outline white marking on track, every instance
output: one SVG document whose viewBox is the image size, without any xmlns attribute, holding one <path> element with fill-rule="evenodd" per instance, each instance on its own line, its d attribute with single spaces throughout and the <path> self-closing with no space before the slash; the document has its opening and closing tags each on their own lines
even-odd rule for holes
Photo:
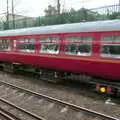
<svg viewBox="0 0 120 120">
<path fill-rule="evenodd" d="M 12 93 L 16 93 L 17 91 L 18 90 L 13 90 Z"/>
<path fill-rule="evenodd" d="M 48 110 L 54 107 L 55 104 L 54 103 L 50 103 L 48 106 Z"/>
<path fill-rule="evenodd" d="M 68 110 L 68 106 L 64 107 L 60 112 L 61 113 L 67 112 Z"/>
<path fill-rule="evenodd" d="M 37 102 L 40 103 L 44 102 L 43 101 L 43 99 L 41 99 Z"/>
<path fill-rule="evenodd" d="M 20 97 L 24 96 L 26 94 L 24 93 L 20 93 L 19 96 Z"/>
<path fill-rule="evenodd" d="M 33 97 L 33 96 L 31 96 L 27 98 L 29 99 L 27 100 L 31 100 Z"/>
<path fill-rule="evenodd" d="M 0 85 L 0 88 L 3 88 L 4 86 L 5 85 Z"/>
<path fill-rule="evenodd" d="M 11 88 L 6 88 L 5 91 L 7 91 Z"/>
<path fill-rule="evenodd" d="M 77 120 L 78 119 L 82 118 L 81 119 L 83 118 L 83 114 L 84 113 L 78 112 L 76 116 Z"/>
</svg>

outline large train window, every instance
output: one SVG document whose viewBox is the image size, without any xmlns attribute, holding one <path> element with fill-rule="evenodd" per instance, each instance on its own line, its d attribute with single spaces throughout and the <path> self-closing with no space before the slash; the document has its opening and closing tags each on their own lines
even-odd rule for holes
<svg viewBox="0 0 120 120">
<path fill-rule="evenodd" d="M 10 40 L 6 39 L 2 39 L 4 40 L 0 40 L 0 50 L 8 50 L 6 51 L 10 50 Z"/>
<path fill-rule="evenodd" d="M 89 36 L 68 36 L 70 37 L 66 37 L 65 40 L 65 51 L 64 49 L 65 53 L 66 54 L 72 55 L 83 56 L 90 56 L 91 54 L 92 40 L 93 39 Z"/>
<path fill-rule="evenodd" d="M 101 42 L 120 42 L 120 36 L 102 36 L 101 38 Z"/>
<path fill-rule="evenodd" d="M 60 49 L 59 44 L 59 39 L 60 38 L 56 37 L 51 36 L 53 37 L 41 37 L 40 40 L 40 52 L 43 53 L 57 54 L 59 53 L 59 47 Z"/>
<path fill-rule="evenodd" d="M 120 58 L 120 36 L 103 36 L 101 39 L 101 43 L 100 54 L 102 57 L 107 57 Z"/>
<path fill-rule="evenodd" d="M 34 52 L 34 46 L 35 48 L 34 42 L 34 38 L 23 38 L 19 40 L 19 50 L 22 52 Z"/>
</svg>

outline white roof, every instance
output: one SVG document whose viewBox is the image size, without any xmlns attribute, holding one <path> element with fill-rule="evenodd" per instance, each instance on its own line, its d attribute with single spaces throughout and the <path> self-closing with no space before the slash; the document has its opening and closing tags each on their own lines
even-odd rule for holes
<svg viewBox="0 0 120 120">
<path fill-rule="evenodd" d="M 54 25 L 48 26 L 34 27 L 30 28 L 26 28 L 20 29 L 10 30 L 0 31 L 0 36 L 9 36 L 24 35 L 39 34 L 46 34 L 59 33 L 63 33 L 78 32 L 89 32 L 93 31 L 91 32 L 96 31 L 113 31 L 111 30 L 115 31 L 114 30 L 120 31 L 120 20 L 105 20 L 107 21 L 103 21 L 87 22 L 76 23 L 68 24 Z"/>
</svg>

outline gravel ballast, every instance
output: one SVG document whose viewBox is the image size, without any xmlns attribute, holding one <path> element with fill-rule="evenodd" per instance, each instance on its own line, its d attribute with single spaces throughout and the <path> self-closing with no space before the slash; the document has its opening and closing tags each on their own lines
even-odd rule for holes
<svg viewBox="0 0 120 120">
<path fill-rule="evenodd" d="M 1 71 L 0 74 L 0 80 L 6 82 L 11 83 L 11 84 L 26 88 L 36 92 L 50 96 L 55 98 L 69 102 L 73 104 L 80 105 L 78 106 L 89 108 L 87 109 L 92 109 L 92 110 L 106 114 L 120 119 L 120 104 L 118 103 L 106 104 L 105 101 L 106 99 L 100 95 L 93 93 L 89 90 L 86 90 L 83 88 L 78 88 L 78 85 L 76 89 L 75 85 L 74 87 L 69 86 L 71 87 L 60 85 L 53 84 L 34 78 L 34 76 L 31 77 L 31 75 L 29 76 L 30 75 L 25 76 L 17 74 L 18 75 L 13 74 L 9 74 Z M 81 85 L 79 86 L 81 87 Z"/>
</svg>

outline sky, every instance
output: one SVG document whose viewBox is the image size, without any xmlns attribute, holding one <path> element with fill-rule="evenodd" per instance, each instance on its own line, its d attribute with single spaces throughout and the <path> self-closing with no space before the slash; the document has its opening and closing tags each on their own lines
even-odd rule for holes
<svg viewBox="0 0 120 120">
<path fill-rule="evenodd" d="M 55 6 L 57 0 L 14 0 L 15 12 L 17 14 L 23 15 L 25 16 L 29 16 L 33 17 L 42 16 L 44 15 L 44 11 L 50 4 Z M 82 7 L 89 8 L 87 9 L 100 7 L 102 6 L 109 5 L 118 4 L 119 2 L 119 0 L 60 0 L 62 4 L 62 8 L 64 7 L 65 9 L 70 10 L 70 8 L 74 8 L 76 10 L 80 9 Z M 0 0 L 0 14 L 6 12 L 6 2 L 7 0 Z M 11 11 L 11 0 L 8 0 L 9 2 L 9 11 Z"/>
</svg>

